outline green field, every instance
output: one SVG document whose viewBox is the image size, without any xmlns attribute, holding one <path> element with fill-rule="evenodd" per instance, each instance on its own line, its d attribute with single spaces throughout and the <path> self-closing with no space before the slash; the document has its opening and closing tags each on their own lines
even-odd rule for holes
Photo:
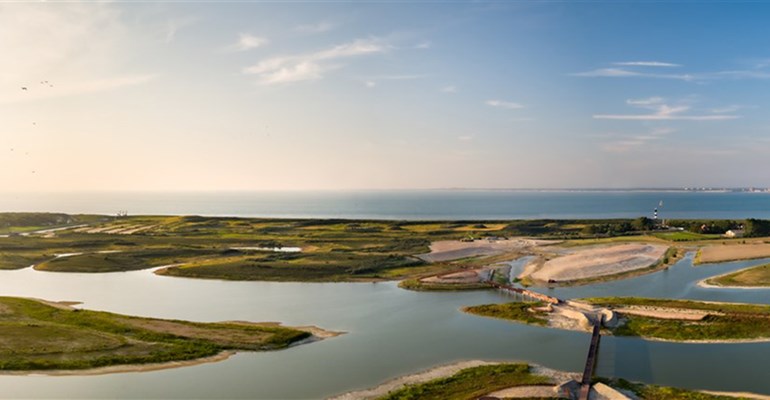
<svg viewBox="0 0 770 400">
<path fill-rule="evenodd" d="M 766 287 L 770 286 L 770 264 L 765 264 L 724 275 L 707 279 L 705 283 L 718 286 L 754 287 Z"/>
<path fill-rule="evenodd" d="M 226 350 L 238 350 L 257 351 L 282 349 L 312 335 L 308 332 L 279 326 L 236 323 L 203 323 L 135 317 L 103 312 L 74 309 L 30 299 L 7 297 L 0 297 L 0 370 L 11 371 L 42 370 L 74 370 L 119 365 L 127 365 L 192 360 L 215 355 Z"/>
</svg>

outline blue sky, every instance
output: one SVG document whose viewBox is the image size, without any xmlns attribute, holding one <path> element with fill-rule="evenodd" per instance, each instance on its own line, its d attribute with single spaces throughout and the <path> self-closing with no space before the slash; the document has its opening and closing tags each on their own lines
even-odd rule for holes
<svg viewBox="0 0 770 400">
<path fill-rule="evenodd" d="M 7 190 L 251 190 L 466 187 L 470 188 L 752 186 L 770 186 L 770 124 L 766 110 L 770 105 L 769 4 L 753 2 L 477 2 L 176 2 L 42 3 L 0 2 L 0 138 L 6 147 L 0 160 L 0 178 Z"/>
</svg>

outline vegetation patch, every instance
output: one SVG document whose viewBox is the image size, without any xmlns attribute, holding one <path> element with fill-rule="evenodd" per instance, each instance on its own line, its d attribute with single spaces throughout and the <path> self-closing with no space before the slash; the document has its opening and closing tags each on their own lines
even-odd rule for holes
<svg viewBox="0 0 770 400">
<path fill-rule="evenodd" d="M 712 303 L 684 300 L 651 299 L 647 298 L 626 298 L 612 297 L 610 298 L 592 298 L 580 300 L 596 305 L 613 309 L 633 307 L 662 314 L 678 310 L 694 310 L 704 312 L 705 316 L 698 320 L 655 317 L 647 315 L 637 315 L 621 312 L 622 324 L 610 329 L 613 334 L 623 336 L 636 336 L 676 341 L 719 341 L 765 339 L 770 338 L 770 306 L 764 305 L 729 303 Z"/>
<path fill-rule="evenodd" d="M 515 386 L 543 385 L 552 384 L 550 378 L 533 374 L 527 364 L 498 364 L 496 365 L 488 365 L 464 369 L 452 376 L 434 380 L 421 384 L 409 385 L 380 398 L 380 400 L 474 400 L 493 391 Z"/>
<path fill-rule="evenodd" d="M 510 302 L 512 303 L 480 305 L 464 307 L 463 311 L 471 314 L 516 321 L 531 324 L 545 326 L 548 321 L 546 312 L 542 311 L 535 311 L 536 308 L 544 305 L 540 302 Z"/>
<path fill-rule="evenodd" d="M 311 336 L 308 332 L 285 327 L 239 323 L 201 323 L 126 316 L 110 313 L 75 309 L 30 299 L 7 297 L 0 297 L 0 371 L 50 370 L 54 369 L 73 370 L 119 365 L 158 363 L 196 359 L 215 355 L 226 350 L 247 350 L 256 351 L 281 349 Z"/>
<path fill-rule="evenodd" d="M 752 287 L 770 287 L 770 264 L 766 264 L 711 278 L 707 279 L 705 283 L 718 286 Z"/>
</svg>

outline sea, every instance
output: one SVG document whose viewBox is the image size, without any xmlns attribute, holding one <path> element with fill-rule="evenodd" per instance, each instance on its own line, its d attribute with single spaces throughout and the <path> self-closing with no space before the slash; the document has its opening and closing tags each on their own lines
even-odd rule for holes
<svg viewBox="0 0 770 400">
<path fill-rule="evenodd" d="M 770 218 L 770 193 L 654 190 L 612 191 L 464 190 L 361 190 L 357 191 L 274 191 L 252 192 L 76 192 L 54 193 L 0 193 L 0 212 L 50 212 L 112 214 L 125 211 L 130 215 L 184 215 L 291 218 L 394 219 L 399 220 L 489 220 L 512 219 L 586 219 L 652 217 L 657 208 L 659 218 L 695 219 L 702 218 L 721 219 Z"/>
</svg>

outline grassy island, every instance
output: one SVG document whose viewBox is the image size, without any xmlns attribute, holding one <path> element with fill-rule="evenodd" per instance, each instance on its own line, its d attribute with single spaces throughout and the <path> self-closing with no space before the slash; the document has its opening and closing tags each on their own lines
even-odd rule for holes
<svg viewBox="0 0 770 400">
<path fill-rule="evenodd" d="M 482 305 L 474 306 L 464 307 L 462 311 L 472 314 L 483 316 L 516 321 L 524 323 L 545 326 L 548 322 L 547 313 L 537 309 L 543 305 L 541 302 L 513 302 L 511 303 Z"/>
<path fill-rule="evenodd" d="M 552 384 L 552 380 L 547 377 L 533 374 L 528 364 L 498 364 L 494 365 L 487 365 L 464 369 L 452 376 L 433 380 L 425 383 L 407 386 L 380 398 L 377 400 L 474 400 L 496 390 L 517 386 L 544 385 Z"/>
<path fill-rule="evenodd" d="M 609 329 L 613 334 L 623 336 L 636 336 L 675 341 L 733 341 L 770 339 L 770 306 L 750 304 L 702 302 L 698 301 L 637 298 L 591 298 L 581 300 L 597 306 L 610 308 L 620 314 L 621 322 L 615 327 Z"/>
<path fill-rule="evenodd" d="M 585 331 L 590 329 L 590 320 L 595 319 L 599 312 L 605 311 L 605 333 L 620 336 L 632 336 L 669 341 L 688 342 L 720 342 L 770 340 L 770 306 L 754 304 L 704 302 L 699 301 L 614 297 L 612 298 L 591 298 L 563 303 L 546 308 L 537 303 L 527 302 L 518 302 L 465 307 L 463 311 L 476 315 L 504 319 L 534 325 Z"/>
<path fill-rule="evenodd" d="M 770 264 L 766 264 L 749 268 L 723 275 L 718 276 L 705 280 L 706 284 L 715 286 L 734 287 L 770 287 Z"/>
<path fill-rule="evenodd" d="M 214 356 L 229 350 L 261 351 L 282 349 L 312 336 L 311 332 L 269 324 L 257 324 L 236 322 L 220 323 L 202 323 L 128 316 L 111 313 L 76 309 L 62 304 L 24 298 L 0 297 L 0 371 L 69 370 L 81 370 L 103 367 L 163 363 L 201 359 Z"/>
<path fill-rule="evenodd" d="M 527 284 L 542 286 L 585 284 L 630 277 L 663 269 L 677 260 L 688 249 L 700 249 L 703 261 L 770 255 L 770 245 L 763 238 L 719 239 L 715 233 L 698 233 L 657 226 L 649 219 L 463 221 L 394 221 L 380 220 L 249 218 L 188 216 L 137 216 L 75 215 L 48 213 L 0 213 L 0 269 L 18 269 L 32 266 L 41 271 L 94 273 L 138 270 L 166 266 L 156 273 L 172 276 L 211 279 L 277 281 L 355 281 L 406 280 L 401 286 L 416 290 L 466 290 L 487 288 L 486 281 L 490 279 L 505 283 L 519 279 Z M 716 224 L 712 221 L 672 221 L 683 226 L 721 230 L 738 223 Z M 511 277 L 507 262 L 526 256 L 532 258 L 531 265 Z"/>
<path fill-rule="evenodd" d="M 430 371 L 412 376 L 417 383 L 407 383 L 395 388 L 386 385 L 366 391 L 368 395 L 388 391 L 377 400 L 474 400 L 487 396 L 503 399 L 516 398 L 536 400 L 577 398 L 579 386 L 573 379 L 579 379 L 579 374 L 561 372 L 542 367 L 519 363 L 490 363 L 475 361 L 476 362 L 458 363 L 457 368 L 445 367 L 443 371 Z M 740 394 L 730 396 L 699 391 L 631 382 L 621 379 L 596 378 L 592 385 L 592 391 L 602 386 L 602 393 L 621 395 L 632 394 L 642 400 L 666 400 L 671 399 L 694 400 L 724 400 L 737 398 Z M 459 364 L 471 364 L 464 368 Z"/>
</svg>

